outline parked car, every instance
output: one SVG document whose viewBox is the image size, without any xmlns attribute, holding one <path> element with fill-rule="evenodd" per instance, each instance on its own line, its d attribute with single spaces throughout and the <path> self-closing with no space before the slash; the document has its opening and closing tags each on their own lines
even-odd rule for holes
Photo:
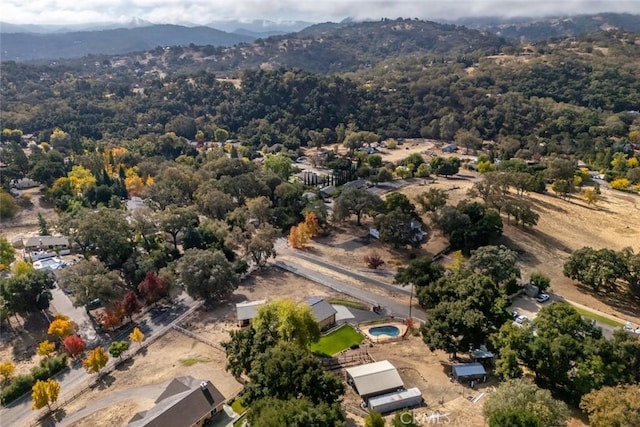
<svg viewBox="0 0 640 427">
<path fill-rule="evenodd" d="M 93 310 L 98 308 L 102 306 L 102 301 L 99 299 L 94 299 L 87 304 L 87 309 L 89 310 Z"/>
<path fill-rule="evenodd" d="M 550 298 L 550 296 L 548 294 L 544 293 L 540 293 L 535 299 L 538 303 L 543 303 L 549 300 Z"/>
</svg>

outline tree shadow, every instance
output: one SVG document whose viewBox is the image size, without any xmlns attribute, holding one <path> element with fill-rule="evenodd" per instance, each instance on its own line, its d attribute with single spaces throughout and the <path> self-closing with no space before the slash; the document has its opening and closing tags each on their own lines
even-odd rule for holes
<svg viewBox="0 0 640 427">
<path fill-rule="evenodd" d="M 640 312 L 640 298 L 622 289 L 612 292 L 597 292 L 581 284 L 577 284 L 576 286 L 579 291 L 595 298 L 618 311 L 627 315 L 637 317 Z"/>
<path fill-rule="evenodd" d="M 127 359 L 125 359 L 120 361 L 116 364 L 115 369 L 119 371 L 125 371 L 129 369 L 134 363 L 134 359 L 135 358 L 131 357 Z"/>
<path fill-rule="evenodd" d="M 537 198 L 529 197 L 528 199 L 533 205 L 557 212 L 563 213 L 567 213 L 567 210 L 561 207 L 556 204 L 545 201 Z"/>
<path fill-rule="evenodd" d="M 115 381 L 116 380 L 114 376 L 113 376 L 109 373 L 105 373 L 100 376 L 97 381 L 97 388 L 100 390 L 104 390 L 110 387 Z"/>
</svg>

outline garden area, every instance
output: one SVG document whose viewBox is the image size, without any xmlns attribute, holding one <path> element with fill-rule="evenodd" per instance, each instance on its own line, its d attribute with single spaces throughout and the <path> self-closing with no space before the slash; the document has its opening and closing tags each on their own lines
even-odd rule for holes
<svg viewBox="0 0 640 427">
<path fill-rule="evenodd" d="M 318 342 L 311 344 L 311 351 L 316 354 L 332 356 L 351 347 L 351 346 L 358 345 L 364 340 L 364 336 L 349 325 L 344 325 L 339 328 L 326 335 L 321 337 Z"/>
</svg>

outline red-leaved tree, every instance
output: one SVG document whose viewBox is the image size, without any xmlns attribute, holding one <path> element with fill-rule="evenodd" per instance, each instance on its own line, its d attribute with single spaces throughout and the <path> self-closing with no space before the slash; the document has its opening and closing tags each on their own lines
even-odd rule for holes
<svg viewBox="0 0 640 427">
<path fill-rule="evenodd" d="M 98 316 L 98 319 L 103 326 L 107 329 L 112 329 L 116 328 L 120 326 L 125 315 L 125 312 L 121 302 L 115 302 L 112 306 L 105 308 L 104 312 Z"/>
<path fill-rule="evenodd" d="M 160 300 L 168 294 L 168 287 L 164 279 L 163 279 L 153 272 L 147 272 L 147 273 L 144 279 L 138 286 L 138 290 L 145 300 L 147 304 L 152 304 Z"/>
<path fill-rule="evenodd" d="M 135 292 L 133 291 L 128 291 L 125 295 L 122 301 L 122 307 L 126 316 L 130 318 L 136 313 L 140 311 L 141 307 L 140 303 Z"/>
<path fill-rule="evenodd" d="M 79 356 L 83 353 L 85 348 L 85 344 L 84 340 L 80 337 L 76 335 L 72 335 L 64 338 L 64 345 L 67 352 L 70 356 L 75 357 Z"/>
</svg>

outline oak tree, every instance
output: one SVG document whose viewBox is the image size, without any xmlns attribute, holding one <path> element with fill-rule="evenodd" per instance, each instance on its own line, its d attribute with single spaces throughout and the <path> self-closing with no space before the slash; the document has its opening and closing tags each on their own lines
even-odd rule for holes
<svg viewBox="0 0 640 427">
<path fill-rule="evenodd" d="M 232 265 L 221 251 L 214 252 L 196 249 L 190 249 L 185 252 L 183 257 L 178 261 L 176 269 L 181 281 L 185 286 L 189 295 L 195 298 L 201 298 L 208 302 L 217 302 L 227 299 L 237 287 L 239 282 L 238 276 L 233 270 Z"/>
<path fill-rule="evenodd" d="M 259 399 L 269 397 L 286 400 L 293 398 L 306 398 L 314 404 L 332 404 L 338 401 L 344 392 L 344 385 L 340 379 L 331 373 L 326 372 L 316 357 L 311 354 L 307 348 L 293 343 L 282 342 L 256 357 L 249 375 L 250 381 L 243 399 L 249 404 Z"/>
</svg>

